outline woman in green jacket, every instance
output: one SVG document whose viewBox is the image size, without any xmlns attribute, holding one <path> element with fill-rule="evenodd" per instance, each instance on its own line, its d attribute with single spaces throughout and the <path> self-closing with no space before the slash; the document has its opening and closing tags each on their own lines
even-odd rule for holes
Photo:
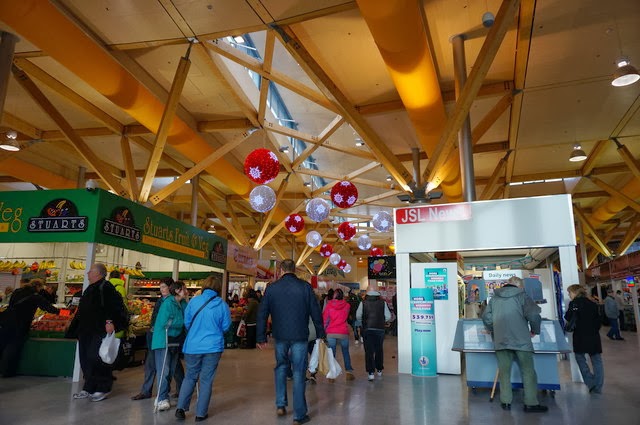
<svg viewBox="0 0 640 425">
<path fill-rule="evenodd" d="M 159 389 L 155 404 L 156 409 L 162 411 L 170 409 L 169 392 L 170 377 L 174 375 L 181 348 L 181 338 L 184 334 L 184 311 L 187 304 L 185 300 L 187 293 L 184 283 L 179 281 L 171 284 L 169 288 L 170 294 L 162 303 L 156 319 L 152 340 L 152 349 L 155 357 L 156 369 L 156 375 L 159 381 Z"/>
</svg>

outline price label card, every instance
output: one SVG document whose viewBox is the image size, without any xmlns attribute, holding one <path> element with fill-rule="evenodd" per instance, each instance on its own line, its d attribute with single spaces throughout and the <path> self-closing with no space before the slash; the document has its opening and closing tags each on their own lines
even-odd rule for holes
<svg viewBox="0 0 640 425">
<path fill-rule="evenodd" d="M 69 317 L 70 315 L 70 310 L 68 309 L 60 309 L 59 314 L 62 317 Z"/>
</svg>

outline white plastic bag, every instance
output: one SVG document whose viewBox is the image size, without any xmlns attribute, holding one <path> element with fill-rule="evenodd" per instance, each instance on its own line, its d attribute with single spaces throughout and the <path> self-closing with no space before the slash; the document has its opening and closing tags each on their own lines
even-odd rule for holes
<svg viewBox="0 0 640 425">
<path fill-rule="evenodd" d="M 319 344 L 323 342 L 322 341 L 318 339 L 316 339 L 309 363 L 308 369 L 310 373 L 315 373 L 318 367 L 319 359 Z"/>
<path fill-rule="evenodd" d="M 335 379 L 342 373 L 342 369 L 340 365 L 338 363 L 333 354 L 333 350 L 329 349 L 327 349 L 327 354 L 326 354 L 330 364 L 330 369 L 326 376 L 327 379 Z"/>
<path fill-rule="evenodd" d="M 115 337 L 115 333 L 111 333 L 103 337 L 99 350 L 99 355 L 102 361 L 107 364 L 113 364 L 117 357 L 120 344 L 120 338 Z"/>
</svg>

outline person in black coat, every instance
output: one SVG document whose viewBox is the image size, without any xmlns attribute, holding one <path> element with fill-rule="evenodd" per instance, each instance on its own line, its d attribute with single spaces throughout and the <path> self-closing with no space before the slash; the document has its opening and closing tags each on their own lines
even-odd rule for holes
<svg viewBox="0 0 640 425">
<path fill-rule="evenodd" d="M 589 389 L 589 393 L 601 393 L 604 380 L 604 370 L 601 356 L 602 350 L 601 342 L 599 332 L 601 321 L 598 311 L 598 306 L 587 297 L 586 289 L 582 286 L 576 284 L 568 286 L 567 290 L 571 300 L 564 317 L 568 324 L 575 320 L 575 327 L 573 331 L 573 348 L 578 366 L 580 370 L 585 384 Z M 589 366 L 586 359 L 586 354 L 588 353 L 593 371 Z"/>
<path fill-rule="evenodd" d="M 80 362 L 84 377 L 84 383 L 82 391 L 73 395 L 73 399 L 80 399 L 91 398 L 91 401 L 103 401 L 111 391 L 113 380 L 111 365 L 103 363 L 98 354 L 102 339 L 106 334 L 125 330 L 128 326 L 128 315 L 121 296 L 115 289 L 113 285 L 106 281 L 107 271 L 105 265 L 98 263 L 92 265 L 87 274 L 90 285 L 84 290 L 76 313 L 70 327 L 69 334 L 77 334 Z"/>
<path fill-rule="evenodd" d="M 8 309 L 4 314 L 2 327 L 0 330 L 0 372 L 5 377 L 12 377 L 16 375 L 21 353 L 25 343 L 26 343 L 33 318 L 37 308 L 56 314 L 60 311 L 38 293 L 42 290 L 43 284 L 38 278 L 31 282 L 13 292 Z"/>
</svg>

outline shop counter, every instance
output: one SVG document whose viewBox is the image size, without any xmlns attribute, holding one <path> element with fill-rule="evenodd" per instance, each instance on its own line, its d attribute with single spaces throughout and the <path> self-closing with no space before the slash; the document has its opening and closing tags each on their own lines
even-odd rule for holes
<svg viewBox="0 0 640 425">
<path fill-rule="evenodd" d="M 76 347 L 77 341 L 73 339 L 55 338 L 47 338 L 31 337 L 26 342 L 21 355 L 21 358 L 17 372 L 21 375 L 42 376 L 60 376 L 69 377 L 73 375 Z"/>
<path fill-rule="evenodd" d="M 491 333 L 487 330 L 481 319 L 460 319 L 458 322 L 452 350 L 465 353 L 465 365 L 467 386 L 473 388 L 492 388 L 497 369 L 497 361 Z M 560 390 L 560 383 L 558 369 L 558 354 L 572 352 L 558 321 L 542 320 L 540 335 L 536 335 L 532 340 L 534 347 L 534 366 L 537 374 L 539 390 Z M 521 372 L 516 360 L 512 366 L 511 381 L 514 388 L 522 388 Z"/>
</svg>

